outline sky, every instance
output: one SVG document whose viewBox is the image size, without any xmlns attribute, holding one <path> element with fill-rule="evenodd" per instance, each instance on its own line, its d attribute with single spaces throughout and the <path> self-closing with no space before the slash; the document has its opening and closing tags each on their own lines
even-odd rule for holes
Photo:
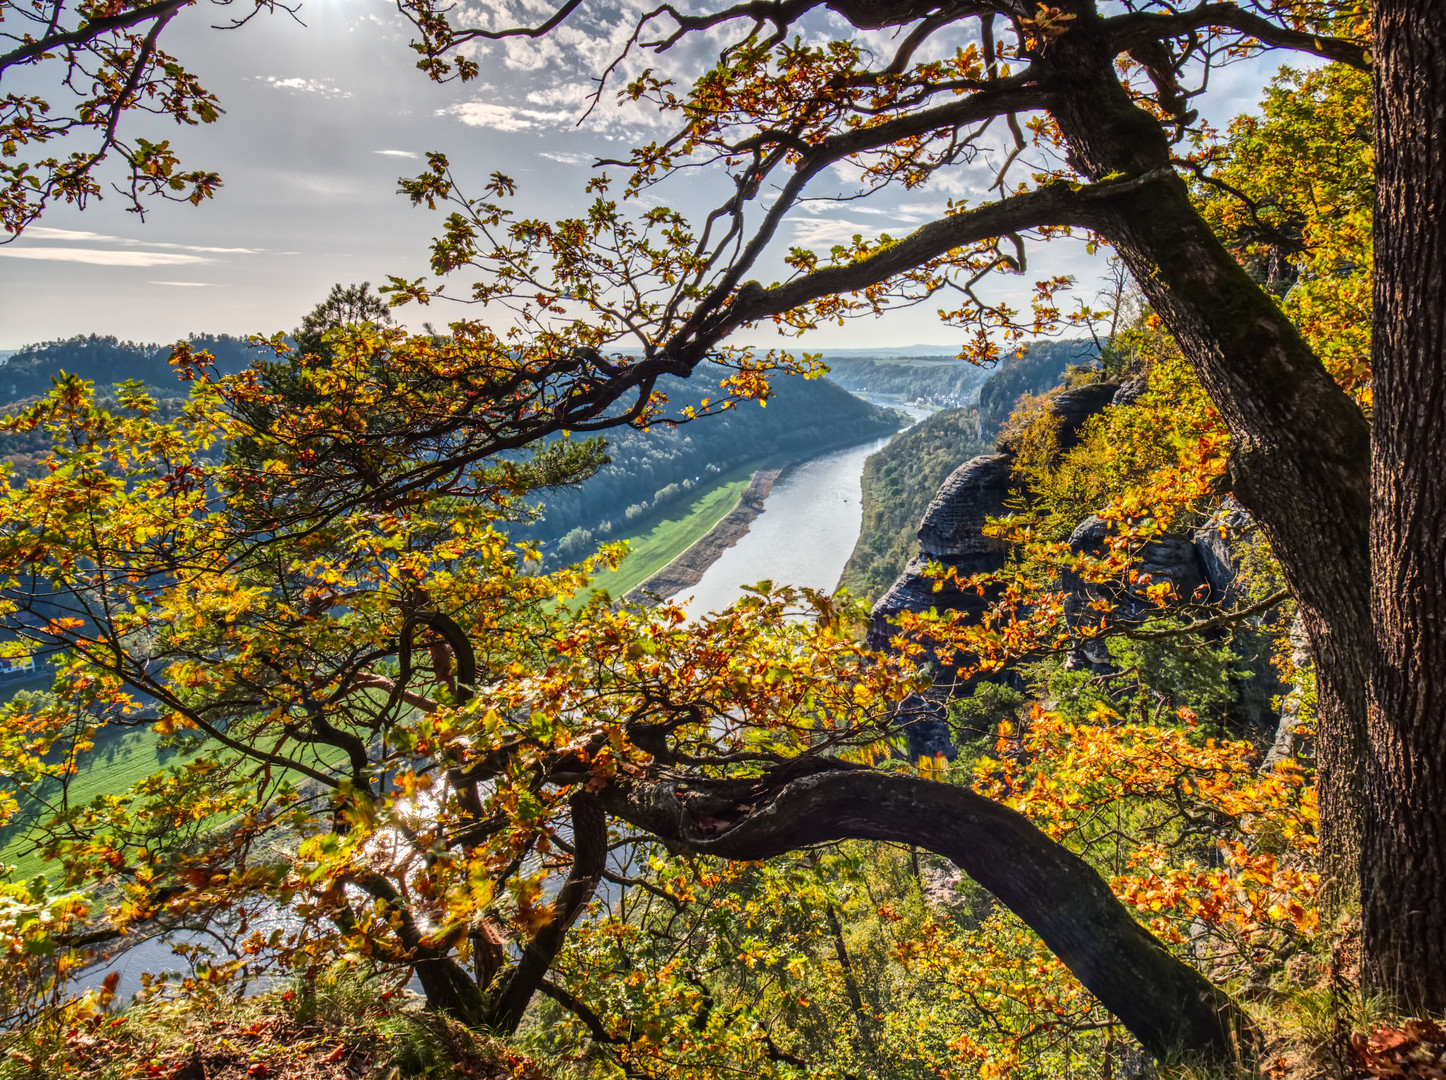
<svg viewBox="0 0 1446 1080">
<path fill-rule="evenodd" d="M 588 202 L 583 189 L 597 157 L 623 156 L 629 146 L 665 135 L 667 122 L 634 105 L 602 109 L 578 126 L 592 78 L 613 57 L 642 6 L 633 0 L 605 0 L 586 7 L 540 44 L 511 39 L 473 52 L 483 71 L 475 82 L 436 85 L 415 69 L 411 27 L 384 0 L 306 0 L 295 19 L 276 11 L 233 31 L 212 29 L 229 12 L 208 4 L 185 10 L 166 32 L 166 46 L 218 96 L 226 114 L 215 124 L 193 128 L 142 117 L 129 134 L 173 141 L 187 166 L 216 170 L 224 179 L 217 197 L 199 205 L 154 203 L 142 222 L 114 194 L 83 209 L 58 205 L 14 242 L 0 246 L 0 350 L 89 332 L 140 341 L 170 341 L 194 332 L 245 334 L 289 330 L 336 283 L 422 277 L 441 214 L 412 207 L 397 191 L 397 178 L 421 172 L 427 151 L 444 151 L 464 184 L 502 170 L 519 181 L 518 211 L 553 218 L 579 212 Z M 902 235 L 938 214 L 948 198 L 982 198 L 993 171 L 987 161 L 954 170 L 923 191 L 888 193 L 864 203 L 813 203 L 794 215 L 779 245 L 828 246 L 858 233 Z M 940 323 L 926 306 L 814 332 L 801 343 L 812 348 L 929 345 L 957 349 L 959 333 Z M 1073 273 L 1089 295 L 1102 266 L 1078 242 L 1063 241 L 1032 253 L 1028 277 L 998 281 L 995 294 L 1020 305 L 1030 280 Z M 1252 107 L 1268 65 L 1262 61 L 1215 73 L 1209 105 L 1218 122 Z M 650 195 L 701 219 L 719 189 L 704 175 L 691 173 Z M 481 4 L 470 15 L 483 25 L 499 26 L 512 17 L 534 22 L 552 10 L 547 0 Z M 653 60 L 664 73 L 701 70 L 716 45 L 700 39 Z M 417 312 L 409 321 L 489 317 L 475 308 L 447 305 Z M 828 195 L 848 190 L 846 176 L 825 177 Z M 751 341 L 774 343 L 772 331 L 757 330 Z M 820 23 L 819 36 L 843 30 Z"/>
</svg>

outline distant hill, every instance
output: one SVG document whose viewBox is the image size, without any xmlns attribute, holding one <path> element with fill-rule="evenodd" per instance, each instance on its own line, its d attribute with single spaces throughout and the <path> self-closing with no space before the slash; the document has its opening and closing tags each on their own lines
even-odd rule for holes
<svg viewBox="0 0 1446 1080">
<path fill-rule="evenodd" d="M 159 388 L 165 396 L 184 396 L 184 391 L 168 361 L 172 345 L 122 341 L 113 336 L 88 335 L 33 345 L 9 353 L 0 369 L 0 405 L 46 394 L 54 377 L 63 371 L 95 382 L 101 388 L 132 379 Z M 188 339 L 193 346 L 212 352 L 221 371 L 234 373 L 250 363 L 255 354 L 245 339 L 224 335 L 196 334 Z"/>
<path fill-rule="evenodd" d="M 824 354 L 824 362 L 830 369 L 829 378 L 852 392 L 908 403 L 917 402 L 945 407 L 961 407 L 973 402 L 980 387 L 989 376 L 989 370 L 957 359 L 954 355 L 930 355 L 924 356 L 886 355 L 850 356 L 831 351 Z"/>
<path fill-rule="evenodd" d="M 832 348 L 820 350 L 826 357 L 847 358 L 911 357 L 946 358 L 953 362 L 965 363 L 956 359 L 958 351 L 957 346 L 946 344 L 916 344 L 908 346 L 859 348 Z"/>
<path fill-rule="evenodd" d="M 980 432 L 985 439 L 994 440 L 1022 394 L 1041 394 L 1059 384 L 1068 367 L 1093 364 L 1098 351 L 1092 341 L 1084 339 L 1030 343 L 1022 356 L 1010 356 L 1002 361 L 981 387 L 979 396 Z"/>
<path fill-rule="evenodd" d="M 821 356 L 833 380 L 855 393 L 902 403 L 919 402 L 947 408 L 965 407 L 979 401 L 985 406 L 981 418 L 985 433 L 991 439 L 1021 392 L 1038 393 L 1055 385 L 1068 364 L 1084 364 L 1095 356 L 1094 342 L 1084 339 L 1034 341 L 1023 346 L 1022 356 L 1011 353 L 991 369 L 958 359 L 956 354 L 939 346 L 910 346 L 894 348 L 821 350 Z M 995 417 L 995 412 L 1002 407 L 1003 415 Z M 988 393 L 987 403 L 980 395 Z"/>
</svg>

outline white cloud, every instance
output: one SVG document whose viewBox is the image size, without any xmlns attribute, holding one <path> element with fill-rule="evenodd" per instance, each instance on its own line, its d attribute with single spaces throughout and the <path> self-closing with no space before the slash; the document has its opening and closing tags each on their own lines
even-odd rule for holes
<svg viewBox="0 0 1446 1080">
<path fill-rule="evenodd" d="M 544 123 L 555 123 L 555 116 L 553 112 L 475 101 L 455 104 L 436 111 L 438 116 L 450 116 L 470 126 L 488 128 L 506 133 L 536 129 Z"/>
<path fill-rule="evenodd" d="M 849 245 L 856 234 L 868 239 L 876 238 L 880 233 L 889 232 L 896 238 L 913 230 L 907 226 L 897 229 L 880 228 L 881 222 L 861 223 L 849 220 L 815 217 L 795 217 L 788 222 L 793 226 L 794 242 L 808 248 L 830 247 L 835 244 Z"/>
<path fill-rule="evenodd" d="M 541 106 L 578 106 L 585 102 L 593 92 L 593 86 L 583 83 L 567 83 L 529 92 L 525 97 L 529 103 Z"/>
<path fill-rule="evenodd" d="M 158 242 L 156 243 L 147 243 L 146 246 L 212 254 L 260 254 L 265 249 L 238 247 L 205 246 Z M 142 241 L 128 240 L 122 240 L 119 242 L 131 244 L 146 243 Z"/>
<path fill-rule="evenodd" d="M 555 38 L 558 31 L 554 31 L 553 35 L 536 41 L 510 38 L 505 41 L 505 64 L 509 69 L 521 71 L 536 71 L 548 66 L 562 56 L 562 50 Z"/>
<path fill-rule="evenodd" d="M 0 247 L 0 256 L 24 259 L 83 263 L 93 265 L 143 268 L 148 267 L 205 263 L 215 261 L 201 256 L 165 252 L 123 251 L 81 248 L 42 247 L 29 248 Z"/>
<path fill-rule="evenodd" d="M 584 165 L 591 165 L 595 159 L 594 155 L 568 152 L 539 151 L 538 156 L 562 164 L 579 166 Z"/>
<path fill-rule="evenodd" d="M 252 248 L 193 245 L 168 242 L 143 240 L 85 231 L 32 226 L 25 231 L 25 238 L 31 240 L 85 241 L 132 246 L 142 245 L 146 247 L 209 254 L 260 254 L 264 249 Z"/>
<path fill-rule="evenodd" d="M 147 282 L 152 285 L 173 287 L 196 288 L 209 288 L 224 287 L 216 283 L 181 281 L 153 280 Z"/>
<path fill-rule="evenodd" d="M 377 155 L 400 158 L 411 159 L 416 159 L 420 157 L 417 153 L 408 151 L 388 149 L 382 150 L 374 150 L 373 153 Z"/>
<path fill-rule="evenodd" d="M 58 240 L 87 240 L 114 241 L 118 238 L 93 232 L 81 230 L 60 229 L 40 226 L 31 226 L 26 229 L 24 234 L 27 239 Z"/>
<path fill-rule="evenodd" d="M 320 79 L 297 77 L 255 76 L 251 77 L 276 89 L 280 89 L 317 94 L 327 97 L 346 99 L 353 98 L 353 94 L 338 87 L 328 78 Z"/>
</svg>

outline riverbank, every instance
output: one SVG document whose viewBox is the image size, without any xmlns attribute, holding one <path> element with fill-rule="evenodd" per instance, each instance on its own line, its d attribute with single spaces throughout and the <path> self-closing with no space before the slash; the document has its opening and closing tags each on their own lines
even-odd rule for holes
<svg viewBox="0 0 1446 1080">
<path fill-rule="evenodd" d="M 630 545 L 627 556 L 616 569 L 598 572 L 583 592 L 566 604 L 575 611 L 587 597 L 602 591 L 614 599 L 624 598 L 634 602 L 650 592 L 665 597 L 696 582 L 719 556 L 748 531 L 748 525 L 760 510 L 770 488 L 758 495 L 759 511 L 738 514 L 741 498 L 749 491 L 758 473 L 771 470 L 774 478 L 849 447 L 886 442 L 891 436 L 861 436 L 858 430 L 841 433 L 833 439 L 817 441 L 806 453 L 779 452 L 746 461 L 697 489 L 689 499 L 674 502 L 628 531 L 614 533 L 608 539 Z M 674 571 L 673 563 L 686 555 L 688 569 L 676 587 L 668 587 L 666 578 L 655 583 L 654 578 Z M 894 409 L 893 412 L 907 421 L 914 410 Z M 720 545 L 711 535 L 714 529 L 724 539 Z"/>
<path fill-rule="evenodd" d="M 764 503 L 778 477 L 783 472 L 782 468 L 762 468 L 756 471 L 734 507 L 704 535 L 661 569 L 625 595 L 624 600 L 648 605 L 697 584 L 727 548 L 732 547 L 748 531 L 753 520 L 763 511 Z"/>
<path fill-rule="evenodd" d="M 574 610 L 581 606 L 587 595 L 603 590 L 614 598 L 629 594 L 667 566 L 684 551 L 703 538 L 735 507 L 757 469 L 773 463 L 760 459 L 729 471 L 693 493 L 691 498 L 677 502 L 640 523 L 631 530 L 609 539 L 628 544 L 628 554 L 617 569 L 597 572 L 583 593 L 567 604 Z"/>
</svg>

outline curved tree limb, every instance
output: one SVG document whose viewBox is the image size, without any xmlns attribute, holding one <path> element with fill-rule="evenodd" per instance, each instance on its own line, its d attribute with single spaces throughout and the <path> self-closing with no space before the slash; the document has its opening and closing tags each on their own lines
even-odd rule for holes
<svg viewBox="0 0 1446 1080">
<path fill-rule="evenodd" d="M 520 36 L 532 38 L 542 37 L 549 33 L 581 5 L 582 0 L 569 0 L 555 11 L 547 20 L 535 27 L 515 27 L 497 31 L 473 29 L 455 35 L 454 45 L 473 38 L 493 40 Z"/>
<path fill-rule="evenodd" d="M 1105 31 L 1111 34 L 1121 53 L 1144 42 L 1185 35 L 1208 27 L 1236 30 L 1269 46 L 1303 52 L 1342 63 L 1362 71 L 1371 70 L 1370 51 L 1359 42 L 1289 29 L 1231 3 L 1206 3 L 1189 10 L 1171 13 L 1149 12 L 1133 12 L 1105 19 Z"/>
<path fill-rule="evenodd" d="M 616 781 L 599 796 L 608 812 L 694 852 L 739 861 L 761 860 L 812 845 L 847 839 L 868 839 L 915 845 L 950 859 L 1031 927 L 1063 963 L 1155 1056 L 1184 1052 L 1224 1064 L 1252 1056 L 1255 1038 L 1246 1015 L 1234 1003 L 1139 924 L 1090 865 L 1039 830 L 1021 814 L 965 788 L 812 759 L 812 775 L 798 775 L 804 762 L 759 780 L 700 780 Z"/>
<path fill-rule="evenodd" d="M 669 350 L 695 364 L 714 344 L 743 323 L 776 316 L 828 295 L 863 290 L 965 245 L 1048 225 L 1094 226 L 1102 220 L 1102 211 L 1109 202 L 1131 195 L 1174 174 L 1166 168 L 1137 176 L 1082 186 L 1060 181 L 925 224 L 894 244 L 853 263 L 822 268 L 769 289 L 750 282 L 739 289 L 731 304 L 720 312 L 689 341 L 681 334 L 669 343 Z"/>
</svg>

